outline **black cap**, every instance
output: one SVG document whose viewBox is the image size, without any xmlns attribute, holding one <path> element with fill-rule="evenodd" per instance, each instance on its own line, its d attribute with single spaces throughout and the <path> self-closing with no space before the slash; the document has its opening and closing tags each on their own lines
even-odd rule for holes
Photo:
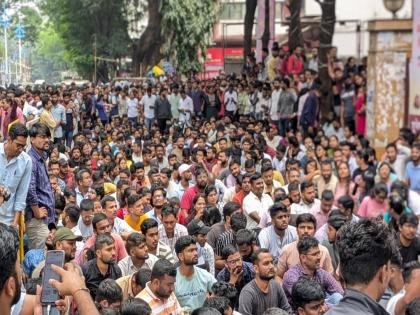
<svg viewBox="0 0 420 315">
<path fill-rule="evenodd" d="M 187 228 L 189 235 L 193 235 L 192 236 L 199 234 L 203 234 L 206 235 L 211 229 L 211 228 L 207 226 L 200 220 L 193 220 L 188 224 Z"/>
</svg>

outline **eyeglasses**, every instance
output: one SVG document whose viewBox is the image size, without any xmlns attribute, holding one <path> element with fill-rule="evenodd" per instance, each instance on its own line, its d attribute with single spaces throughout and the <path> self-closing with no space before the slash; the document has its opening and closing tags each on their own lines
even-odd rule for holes
<svg viewBox="0 0 420 315">
<path fill-rule="evenodd" d="M 243 259 L 239 258 L 238 259 L 227 261 L 228 264 L 232 266 L 237 264 L 243 261 L 241 260 Z"/>
</svg>

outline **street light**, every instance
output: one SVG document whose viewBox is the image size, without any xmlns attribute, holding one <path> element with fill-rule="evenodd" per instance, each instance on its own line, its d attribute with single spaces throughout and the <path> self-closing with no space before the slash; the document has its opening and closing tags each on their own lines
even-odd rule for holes
<svg viewBox="0 0 420 315">
<path fill-rule="evenodd" d="M 385 8 L 393 14 L 393 18 L 395 19 L 397 18 L 396 13 L 403 7 L 405 0 L 383 0 L 383 1 Z"/>
</svg>

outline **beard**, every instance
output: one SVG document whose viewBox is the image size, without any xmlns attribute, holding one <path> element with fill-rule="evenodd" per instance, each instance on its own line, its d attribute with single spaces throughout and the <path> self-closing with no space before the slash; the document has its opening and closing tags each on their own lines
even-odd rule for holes
<svg viewBox="0 0 420 315">
<path fill-rule="evenodd" d="M 113 258 L 105 259 L 101 260 L 104 261 L 102 262 L 108 265 L 111 265 L 115 263 L 116 262 L 116 258 L 115 257 Z"/>
<path fill-rule="evenodd" d="M 11 303 L 11 306 L 15 305 L 20 299 L 21 295 L 21 283 L 17 276 L 17 275 L 16 271 L 13 276 L 15 280 L 16 284 L 16 288 L 15 293 L 13 297 L 13 299 Z"/>
<path fill-rule="evenodd" d="M 272 280 L 275 276 L 274 272 L 272 275 L 268 274 L 261 274 L 259 275 L 260 279 L 264 281 L 268 281 Z"/>
<path fill-rule="evenodd" d="M 190 266 L 196 265 L 198 262 L 198 257 L 194 257 L 196 258 L 192 258 L 191 260 L 186 260 L 184 261 L 185 265 Z"/>
</svg>

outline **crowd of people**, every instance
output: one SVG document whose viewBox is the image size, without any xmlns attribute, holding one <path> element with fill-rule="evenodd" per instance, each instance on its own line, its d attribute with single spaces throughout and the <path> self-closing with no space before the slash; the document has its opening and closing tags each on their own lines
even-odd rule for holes
<svg viewBox="0 0 420 315">
<path fill-rule="evenodd" d="M 420 240 L 418 236 L 420 209 L 420 138 L 409 129 L 402 128 L 397 139 L 387 145 L 383 155 L 378 155 L 365 136 L 365 99 L 366 63 L 359 64 L 351 57 L 345 63 L 338 58 L 334 47 L 327 57 L 333 96 L 328 117 L 320 117 L 320 83 L 316 48 L 304 57 L 300 46 L 288 55 L 275 43 L 261 64 L 249 55 L 241 76 L 221 74 L 215 79 L 170 78 L 160 81 L 139 81 L 125 86 L 115 83 L 78 87 L 74 85 L 27 87 L 23 89 L 13 86 L 1 91 L 0 100 L 0 222 L 0 314 L 45 314 L 40 298 L 47 253 L 52 250 L 64 251 L 65 267 L 52 266 L 61 280 L 49 279 L 62 298 L 49 307 L 63 314 L 209 315 L 352 314 L 420 314 Z"/>
</svg>

